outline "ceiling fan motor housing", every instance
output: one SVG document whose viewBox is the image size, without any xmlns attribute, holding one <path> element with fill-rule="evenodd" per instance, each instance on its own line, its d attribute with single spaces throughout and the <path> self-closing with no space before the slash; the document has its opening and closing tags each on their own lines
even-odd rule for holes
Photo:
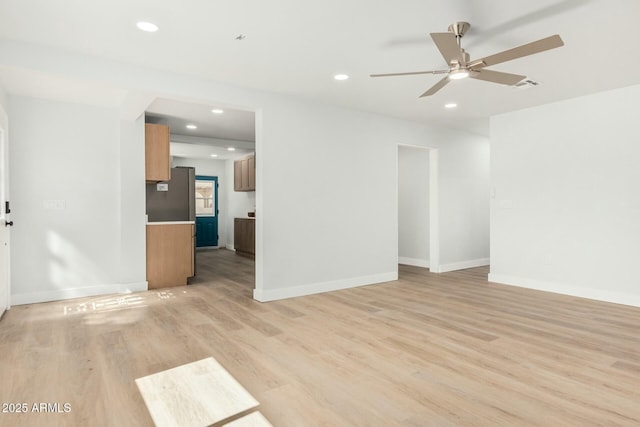
<svg viewBox="0 0 640 427">
<path fill-rule="evenodd" d="M 457 22 L 452 24 L 448 26 L 448 31 L 454 33 L 458 39 L 458 40 L 463 37 L 466 32 L 467 32 L 471 25 L 467 22 Z"/>
</svg>

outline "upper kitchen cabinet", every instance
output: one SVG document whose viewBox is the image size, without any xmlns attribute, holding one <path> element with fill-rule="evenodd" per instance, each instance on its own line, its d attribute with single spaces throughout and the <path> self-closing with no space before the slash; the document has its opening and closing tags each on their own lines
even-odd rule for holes
<svg viewBox="0 0 640 427">
<path fill-rule="evenodd" d="M 234 161 L 234 191 L 255 191 L 255 156 L 252 155 L 245 158 Z"/>
<path fill-rule="evenodd" d="M 156 124 L 145 124 L 145 177 L 146 181 L 156 182 L 161 181 L 166 181 L 170 180 L 170 129 L 168 126 Z"/>
</svg>

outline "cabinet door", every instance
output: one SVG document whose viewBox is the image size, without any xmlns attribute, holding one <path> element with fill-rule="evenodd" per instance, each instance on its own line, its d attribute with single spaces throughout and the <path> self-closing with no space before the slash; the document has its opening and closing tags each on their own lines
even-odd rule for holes
<svg viewBox="0 0 640 427">
<path fill-rule="evenodd" d="M 153 124 L 145 124 L 145 180 L 154 182 L 170 180 L 170 130 L 168 126 Z"/>
<path fill-rule="evenodd" d="M 248 191 L 255 191 L 256 186 L 255 183 L 255 158 L 254 156 L 247 158 L 248 174 Z"/>
<path fill-rule="evenodd" d="M 234 222 L 234 249 L 237 251 L 243 251 L 242 242 L 243 233 L 242 226 L 243 225 L 241 220 L 235 217 Z"/>
<path fill-rule="evenodd" d="M 248 159 L 243 159 L 241 160 L 242 168 L 242 191 L 248 191 L 249 189 L 249 174 Z"/>
<path fill-rule="evenodd" d="M 255 220 L 246 220 L 247 226 L 247 232 L 248 236 L 247 241 L 247 252 L 253 255 L 255 255 Z"/>
<path fill-rule="evenodd" d="M 235 161 L 234 162 L 234 191 L 242 191 L 242 165 L 241 161 L 237 160 Z"/>
<path fill-rule="evenodd" d="M 193 224 L 164 224 L 160 225 L 146 225 L 146 275 L 149 289 L 183 285 L 187 285 L 187 278 L 193 276 L 193 265 L 194 261 L 193 246 Z"/>
</svg>

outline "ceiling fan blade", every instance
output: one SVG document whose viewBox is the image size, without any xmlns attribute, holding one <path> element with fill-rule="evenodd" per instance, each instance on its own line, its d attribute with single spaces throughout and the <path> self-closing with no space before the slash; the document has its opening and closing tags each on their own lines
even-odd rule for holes
<svg viewBox="0 0 640 427">
<path fill-rule="evenodd" d="M 398 73 L 376 74 L 371 74 L 370 77 L 378 77 L 399 76 L 411 75 L 430 74 L 444 74 L 449 72 L 449 70 L 434 70 L 430 71 L 424 71 L 408 72 Z"/>
<path fill-rule="evenodd" d="M 483 69 L 483 70 L 472 71 L 470 74 L 471 79 L 472 78 L 500 84 L 513 86 L 514 85 L 526 78 L 526 76 L 507 73 Z"/>
<path fill-rule="evenodd" d="M 474 68 L 480 68 L 490 66 L 515 59 L 563 46 L 564 43 L 558 34 L 536 41 L 489 56 L 471 62 L 480 64 L 474 66 Z"/>
<path fill-rule="evenodd" d="M 448 76 L 446 76 L 419 97 L 424 97 L 433 95 L 434 94 L 446 85 L 449 81 L 449 80 Z"/>
<path fill-rule="evenodd" d="M 462 63 L 462 54 L 457 42 L 456 36 L 451 31 L 446 33 L 432 33 L 430 34 L 434 42 L 442 55 L 448 64 L 451 64 L 453 62 Z"/>
</svg>

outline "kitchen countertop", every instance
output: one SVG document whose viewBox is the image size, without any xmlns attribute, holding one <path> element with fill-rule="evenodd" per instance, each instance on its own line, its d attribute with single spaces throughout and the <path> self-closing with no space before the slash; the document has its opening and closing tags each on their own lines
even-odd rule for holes
<svg viewBox="0 0 640 427">
<path fill-rule="evenodd" d="M 157 222 L 147 222 L 147 225 L 174 225 L 191 224 L 195 224 L 195 221 L 159 221 Z"/>
</svg>

